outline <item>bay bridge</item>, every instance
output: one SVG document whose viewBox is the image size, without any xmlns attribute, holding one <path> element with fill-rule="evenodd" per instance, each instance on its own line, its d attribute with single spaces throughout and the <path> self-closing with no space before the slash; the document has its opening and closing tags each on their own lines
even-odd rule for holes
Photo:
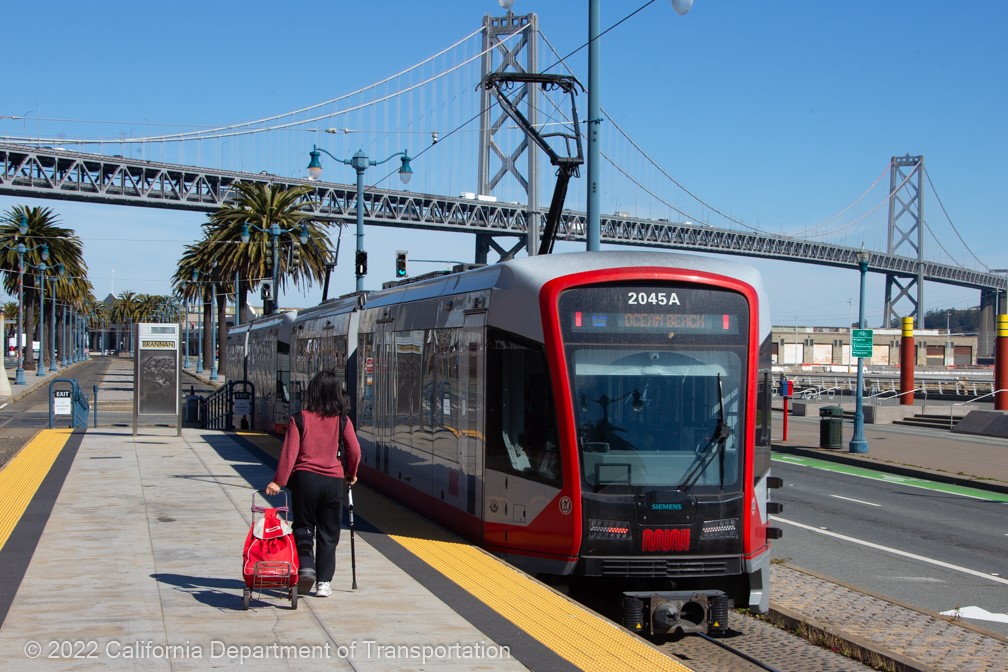
<svg viewBox="0 0 1008 672">
<path fill-rule="evenodd" d="M 313 219 L 340 225 L 353 221 L 362 207 L 365 225 L 472 234 L 475 239 L 473 262 L 486 264 L 492 252 L 504 259 L 526 249 L 533 253 L 547 213 L 539 202 L 539 188 L 553 176 L 540 151 L 512 127 L 487 94 L 474 85 L 490 73 L 511 71 L 540 72 L 540 40 L 560 59 L 546 67 L 566 64 L 539 29 L 536 15 L 508 15 L 500 17 L 485 16 L 481 27 L 439 54 L 370 87 L 312 107 L 261 120 L 184 133 L 112 138 L 75 137 L 65 132 L 45 137 L 0 136 L 0 195 L 170 209 L 208 213 L 230 200 L 236 182 L 268 183 L 284 187 L 310 183 L 312 190 L 300 207 Z M 609 116 L 616 141 L 640 151 L 642 168 L 635 171 L 612 158 L 617 151 L 602 154 L 614 169 L 613 178 L 653 199 L 666 217 L 642 216 L 614 207 L 600 218 L 602 243 L 726 254 L 855 269 L 862 249 L 854 240 L 829 240 L 830 222 L 801 236 L 771 233 L 733 219 L 693 195 L 663 171 Z M 868 248 L 868 271 L 885 275 L 884 326 L 906 315 L 923 320 L 925 281 L 978 289 L 982 309 L 980 347 L 982 353 L 991 347 L 994 313 L 1001 311 L 1008 278 L 1000 272 L 926 256 L 925 231 L 933 232 L 924 217 L 926 175 L 923 156 L 892 156 L 888 163 L 887 219 Z M 298 131 L 349 135 L 352 129 L 320 128 L 326 123 L 360 121 L 360 110 L 395 104 L 396 111 L 386 143 L 376 148 L 377 154 L 415 141 L 421 127 L 433 140 L 417 154 L 441 162 L 440 151 L 456 143 L 447 160 L 474 162 L 469 179 L 475 190 L 458 195 L 367 186 L 360 204 L 354 186 L 290 176 L 301 171 L 306 152 L 300 139 L 288 158 L 276 158 L 287 150 L 264 144 L 263 138 Z M 546 93 L 528 85 L 520 94 L 532 124 L 568 123 Z M 451 91 L 453 117 L 433 120 L 434 111 L 422 109 L 403 121 L 401 96 L 415 96 L 426 87 L 431 103 L 444 91 Z M 224 165 L 224 139 L 247 138 L 255 147 L 241 150 L 242 155 L 268 155 L 271 170 L 237 170 Z M 583 242 L 587 237 L 585 212 L 574 208 L 562 212 L 556 239 Z M 697 202 L 692 208 L 674 203 L 668 193 L 673 186 Z M 475 148 L 458 148 L 466 129 L 477 138 Z M 163 160 L 166 147 L 178 147 L 179 161 Z M 371 132 L 377 134 L 383 114 L 372 112 Z M 220 154 L 221 167 L 208 167 L 209 157 Z M 833 229 L 851 229 L 851 224 L 837 225 Z M 163 154 L 155 161 L 153 147 Z M 445 55 L 464 49 L 462 56 Z"/>
</svg>

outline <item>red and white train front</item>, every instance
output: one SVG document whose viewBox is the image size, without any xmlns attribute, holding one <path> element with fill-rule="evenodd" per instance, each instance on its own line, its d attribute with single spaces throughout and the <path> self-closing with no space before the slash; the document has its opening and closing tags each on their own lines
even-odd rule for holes
<svg viewBox="0 0 1008 672">
<path fill-rule="evenodd" d="M 518 363 L 514 344 L 496 342 L 491 329 L 488 345 L 488 380 L 500 379 L 505 388 L 499 395 L 488 389 L 487 501 L 505 507 L 523 500 L 524 525 L 492 524 L 494 513 L 488 510 L 484 542 L 528 567 L 553 573 L 618 580 L 648 589 L 624 594 L 626 625 L 653 632 L 723 627 L 729 602 L 764 613 L 768 606 L 769 559 L 767 490 L 769 469 L 769 320 L 758 277 L 724 273 L 728 265 L 685 257 L 690 267 L 669 266 L 667 254 L 661 266 L 624 266 L 560 274 L 542 284 L 539 294 L 545 365 L 526 352 Z M 495 483 L 491 476 L 494 433 L 507 437 L 514 422 L 523 430 L 505 450 L 528 461 L 528 483 Z M 508 363 L 524 370 L 525 380 L 517 380 Z M 547 368 L 536 383 L 536 366 Z M 673 591 L 655 592 L 655 586 L 673 587 Z"/>
</svg>

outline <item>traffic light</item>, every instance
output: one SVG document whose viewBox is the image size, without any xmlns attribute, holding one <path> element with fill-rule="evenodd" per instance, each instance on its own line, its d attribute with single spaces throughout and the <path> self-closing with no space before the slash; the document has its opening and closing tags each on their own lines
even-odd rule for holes
<svg viewBox="0 0 1008 672">
<path fill-rule="evenodd" d="M 301 266 L 301 246 L 295 243 L 292 247 L 291 252 L 291 266 L 295 268 L 295 269 Z"/>
<path fill-rule="evenodd" d="M 363 250 L 356 251 L 355 264 L 355 273 L 357 277 L 364 277 L 367 273 L 367 252 Z"/>
<path fill-rule="evenodd" d="M 397 278 L 404 278 L 407 274 L 407 251 L 401 250 L 396 251 L 396 267 L 395 274 Z"/>
<path fill-rule="evenodd" d="M 261 284 L 260 292 L 263 303 L 263 315 L 272 315 L 275 311 L 275 305 L 273 301 L 273 283 L 270 281 L 263 281 Z"/>
</svg>

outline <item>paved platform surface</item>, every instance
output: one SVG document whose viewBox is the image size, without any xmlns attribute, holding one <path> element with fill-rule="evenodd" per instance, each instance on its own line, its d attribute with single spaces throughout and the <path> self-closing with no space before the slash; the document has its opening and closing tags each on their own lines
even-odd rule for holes
<svg viewBox="0 0 1008 672">
<path fill-rule="evenodd" d="M 198 430 L 184 430 L 182 437 L 117 430 L 86 432 L 0 632 L 0 660 L 16 664 L 16 669 L 206 669 L 210 667 L 240 667 L 244 669 L 357 669 L 394 670 L 435 666 L 439 669 L 527 669 L 446 604 L 439 601 L 361 538 L 355 543 L 362 589 L 351 591 L 350 569 L 345 546 L 331 599 L 303 596 L 296 611 L 282 594 L 257 595 L 248 611 L 242 610 L 241 544 L 251 521 L 251 483 L 267 483 L 271 470 L 249 459 L 249 453 L 225 435 L 209 436 Z"/>
</svg>

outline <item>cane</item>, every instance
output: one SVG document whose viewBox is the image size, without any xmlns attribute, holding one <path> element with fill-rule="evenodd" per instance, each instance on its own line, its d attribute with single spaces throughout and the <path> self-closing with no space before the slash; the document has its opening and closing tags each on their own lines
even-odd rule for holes
<svg viewBox="0 0 1008 672">
<path fill-rule="evenodd" d="M 348 486 L 348 500 L 349 522 L 351 554 L 352 578 L 352 589 L 357 590 L 355 553 L 354 534 L 354 509 L 352 491 L 352 486 Z"/>
</svg>

